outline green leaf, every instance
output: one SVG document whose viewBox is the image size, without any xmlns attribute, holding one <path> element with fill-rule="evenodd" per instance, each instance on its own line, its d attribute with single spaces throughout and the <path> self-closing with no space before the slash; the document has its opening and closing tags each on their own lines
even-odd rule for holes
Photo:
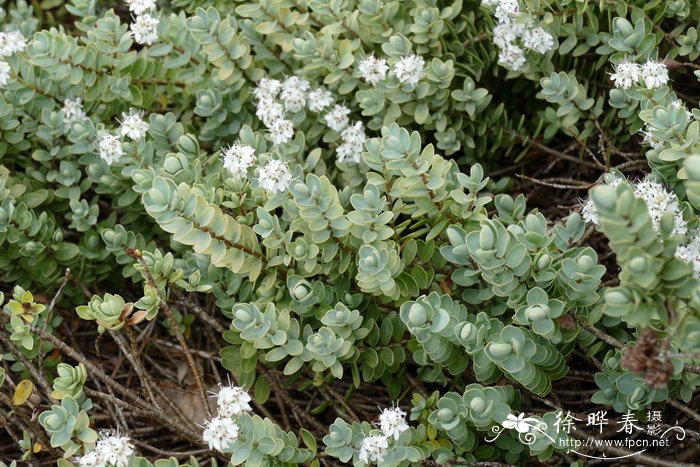
<svg viewBox="0 0 700 467">
<path fill-rule="evenodd" d="M 317 444 L 315 438 L 312 433 L 302 427 L 299 432 L 299 433 L 305 446 L 314 452 L 318 451 L 317 450 Z"/>
<path fill-rule="evenodd" d="M 261 404 L 265 404 L 269 398 L 270 392 L 270 386 L 265 378 L 257 378 L 254 388 L 254 397 L 257 402 Z"/>
<path fill-rule="evenodd" d="M 30 380 L 24 379 L 17 384 L 15 388 L 12 400 L 14 405 L 19 406 L 24 404 L 28 400 L 32 393 L 34 389 L 34 384 Z"/>
</svg>

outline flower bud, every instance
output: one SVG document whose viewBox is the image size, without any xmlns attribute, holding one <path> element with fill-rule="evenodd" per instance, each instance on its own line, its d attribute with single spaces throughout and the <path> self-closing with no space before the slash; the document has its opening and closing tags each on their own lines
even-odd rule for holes
<svg viewBox="0 0 700 467">
<path fill-rule="evenodd" d="M 489 349 L 491 354 L 495 357 L 504 357 L 512 353 L 513 349 L 512 345 L 505 343 L 496 343 L 489 345 L 488 349 Z"/>
<path fill-rule="evenodd" d="M 194 136 L 190 134 L 186 134 L 179 137 L 177 143 L 177 147 L 178 151 L 188 156 L 198 156 L 200 148 L 197 140 Z"/>
<path fill-rule="evenodd" d="M 550 255 L 546 254 L 543 255 L 538 258 L 537 263 L 537 268 L 541 270 L 546 269 L 550 265 L 552 260 Z"/>
<path fill-rule="evenodd" d="M 474 411 L 480 414 L 481 413 L 485 410 L 487 405 L 483 398 L 479 397 L 474 397 L 469 403 L 469 407 Z"/>
</svg>

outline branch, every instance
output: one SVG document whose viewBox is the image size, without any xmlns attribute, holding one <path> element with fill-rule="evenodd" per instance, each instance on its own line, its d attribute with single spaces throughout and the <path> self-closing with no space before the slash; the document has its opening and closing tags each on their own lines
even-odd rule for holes
<svg viewBox="0 0 700 467">
<path fill-rule="evenodd" d="M 160 307 L 164 312 L 177 339 L 184 352 L 188 364 L 195 378 L 195 382 L 197 386 L 202 407 L 206 410 L 208 416 L 212 415 L 203 382 L 203 377 L 193 357 L 189 347 L 167 303 L 165 297 L 160 297 Z M 126 249 L 128 255 L 138 260 L 142 266 L 148 283 L 160 295 L 157 285 L 150 271 L 139 250 L 131 248 Z"/>
<path fill-rule="evenodd" d="M 24 354 L 21 350 L 16 347 L 4 330 L 0 330 L 0 340 L 19 361 L 32 376 L 45 394 L 45 397 L 50 403 L 52 390 L 45 378 L 41 374 L 34 365 Z"/>
<path fill-rule="evenodd" d="M 142 407 L 148 407 L 149 403 L 116 381 L 94 364 L 88 360 L 80 353 L 57 338 L 39 328 L 35 327 L 31 330 L 37 333 L 43 338 L 50 342 L 57 350 L 76 361 L 83 364 L 90 372 L 106 384 L 116 391 L 122 394 L 133 402 L 137 403 Z"/>
<path fill-rule="evenodd" d="M 49 305 L 43 327 L 43 331 L 46 332 L 49 324 L 52 318 L 53 311 L 57 301 L 61 295 L 71 275 L 71 271 L 70 268 L 65 268 L 64 279 L 56 293 L 52 299 Z M 43 376 L 43 365 L 40 363 L 43 362 L 44 356 L 44 347 L 43 345 L 44 341 L 41 337 L 39 345 L 39 359 L 40 364 L 39 371 L 40 376 Z"/>
</svg>

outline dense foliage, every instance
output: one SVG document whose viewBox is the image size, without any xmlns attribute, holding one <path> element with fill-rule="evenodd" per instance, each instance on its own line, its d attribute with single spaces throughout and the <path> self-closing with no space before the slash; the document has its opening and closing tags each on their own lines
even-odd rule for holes
<svg viewBox="0 0 700 467">
<path fill-rule="evenodd" d="M 574 431 L 560 429 L 561 414 L 581 416 L 599 409 L 649 422 L 650 412 L 662 410 L 694 436 L 700 419 L 696 387 L 700 382 L 700 212 L 699 6 L 692 1 L 384 0 L 129 0 L 119 3 L 95 0 L 0 1 L 0 302 L 0 428 L 0 466 L 18 460 L 57 461 L 60 466 L 121 466 L 354 464 L 387 466 L 479 462 L 573 464 L 589 456 L 626 457 L 633 451 L 594 444 L 570 453 L 571 440 L 618 435 L 584 427 Z M 695 442 L 632 456 L 634 463 L 676 465 L 697 456 Z"/>
</svg>

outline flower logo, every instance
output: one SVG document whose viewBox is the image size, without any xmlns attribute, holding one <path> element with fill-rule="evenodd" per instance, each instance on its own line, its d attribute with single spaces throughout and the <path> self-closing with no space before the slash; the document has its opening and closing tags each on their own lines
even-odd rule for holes
<svg viewBox="0 0 700 467">
<path fill-rule="evenodd" d="M 502 426 L 507 429 L 514 429 L 521 433 L 528 433 L 532 427 L 538 423 L 538 420 L 530 417 L 526 418 L 524 413 L 520 413 L 517 417 L 512 414 L 508 414 L 505 421 L 502 422 Z"/>
</svg>

